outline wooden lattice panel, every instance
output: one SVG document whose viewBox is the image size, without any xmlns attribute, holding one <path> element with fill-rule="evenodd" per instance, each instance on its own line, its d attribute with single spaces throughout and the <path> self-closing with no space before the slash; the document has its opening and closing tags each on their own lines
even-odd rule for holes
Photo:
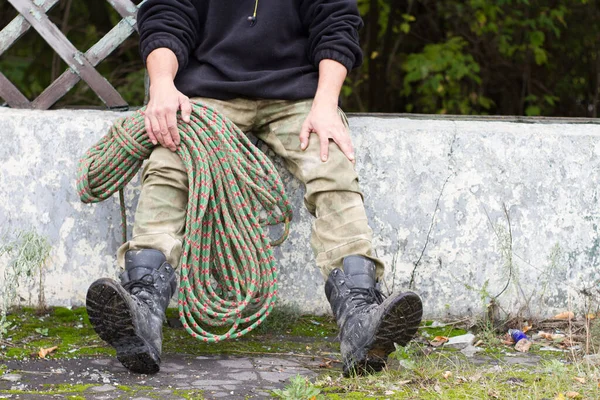
<svg viewBox="0 0 600 400">
<path fill-rule="evenodd" d="M 101 62 L 117 48 L 137 29 L 136 20 L 137 6 L 129 0 L 106 0 L 123 18 L 117 25 L 87 51 L 83 53 L 77 49 L 72 44 L 56 25 L 52 23 L 46 14 L 59 0 L 7 0 L 20 14 L 0 32 L 0 56 L 9 48 L 26 32 L 33 27 L 41 36 L 65 62 L 69 68 L 49 86 L 34 100 L 30 101 L 0 72 L 0 98 L 4 99 L 9 106 L 16 108 L 48 109 L 83 79 L 104 103 L 110 108 L 123 108 L 129 106 L 116 90 L 95 68 Z"/>
</svg>

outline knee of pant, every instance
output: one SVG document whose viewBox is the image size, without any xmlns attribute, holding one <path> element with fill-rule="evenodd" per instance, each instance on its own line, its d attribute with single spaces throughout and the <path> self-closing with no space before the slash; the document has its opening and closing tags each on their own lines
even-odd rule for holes
<svg viewBox="0 0 600 400">
<path fill-rule="evenodd" d="M 173 179 L 179 181 L 185 181 L 187 187 L 187 171 L 183 162 L 177 154 L 165 148 L 158 146 L 153 151 L 150 157 L 147 161 L 143 171 L 143 178 L 144 182 L 149 176 L 155 176 L 168 179 Z"/>
<path fill-rule="evenodd" d="M 354 190 L 332 190 L 313 192 L 305 196 L 304 202 L 309 212 L 316 217 L 321 217 L 333 213 L 338 213 L 343 212 L 343 210 L 355 208 L 357 207 L 363 209 L 364 205 L 363 196 L 358 187 L 355 187 Z"/>
</svg>

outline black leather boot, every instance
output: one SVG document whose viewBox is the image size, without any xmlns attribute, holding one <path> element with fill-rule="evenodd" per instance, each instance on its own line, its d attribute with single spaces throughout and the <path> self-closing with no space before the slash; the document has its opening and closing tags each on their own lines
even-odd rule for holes
<svg viewBox="0 0 600 400">
<path fill-rule="evenodd" d="M 360 374 L 380 371 L 384 368 L 388 355 L 395 350 L 394 342 L 404 347 L 416 333 L 422 319 L 422 304 L 419 296 L 411 292 L 396 294 L 384 299 L 383 295 L 376 287 L 375 275 L 376 268 L 372 260 L 361 256 L 349 256 L 344 258 L 343 270 L 336 269 L 331 272 L 325 286 L 325 291 L 340 330 L 340 345 L 343 362 L 344 375 Z"/>
<path fill-rule="evenodd" d="M 159 371 L 161 359 L 162 335 L 162 326 L 166 309 L 172 296 L 177 288 L 177 280 L 174 269 L 167 262 L 163 253 L 154 249 L 128 250 L 125 255 L 125 271 L 120 275 L 121 285 L 112 279 L 104 278 L 95 281 L 87 290 L 86 307 L 90 322 L 98 335 L 116 349 L 118 360 L 129 370 L 140 373 L 151 374 Z"/>
</svg>

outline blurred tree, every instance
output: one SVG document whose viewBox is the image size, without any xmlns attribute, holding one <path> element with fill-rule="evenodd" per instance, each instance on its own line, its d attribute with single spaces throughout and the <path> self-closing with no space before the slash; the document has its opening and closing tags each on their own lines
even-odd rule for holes
<svg viewBox="0 0 600 400">
<path fill-rule="evenodd" d="M 600 0 L 357 0 L 366 23 L 363 34 L 364 66 L 351 74 L 344 89 L 346 108 L 357 111 L 476 114 L 578 116 L 598 117 L 600 104 Z"/>
<path fill-rule="evenodd" d="M 477 114 L 599 117 L 600 109 L 600 0 L 357 0 L 365 25 L 361 37 L 365 60 L 363 66 L 350 74 L 342 93 L 344 106 L 349 111 Z M 0 70 L 30 98 L 36 96 L 67 67 L 37 33 L 30 31 L 0 58 Z M 115 25 L 120 18 L 107 1 L 62 0 L 48 15 L 80 50 L 84 51 Z M 134 35 L 97 68 L 120 92 L 131 105 L 140 105 L 143 101 L 143 69 Z M 102 105 L 85 83 L 80 83 L 55 107 Z M 0 28 L 4 27 L 16 14 L 8 2 L 0 2 Z"/>
</svg>

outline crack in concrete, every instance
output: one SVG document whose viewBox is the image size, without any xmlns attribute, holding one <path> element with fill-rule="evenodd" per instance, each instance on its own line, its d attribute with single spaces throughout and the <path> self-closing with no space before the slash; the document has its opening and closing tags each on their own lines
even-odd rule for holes
<svg viewBox="0 0 600 400">
<path fill-rule="evenodd" d="M 436 203 L 434 211 L 432 217 L 430 226 L 427 235 L 426 240 L 419 257 L 417 261 L 413 263 L 414 265 L 413 269 L 411 273 L 411 278 L 409 284 L 409 288 L 414 289 L 414 281 L 417 269 L 424 255 L 424 253 L 429 243 L 432 231 L 435 225 L 435 217 L 439 208 L 439 204 L 445 188 L 447 184 L 450 179 L 455 173 L 451 173 L 446 179 L 441 189 L 438 197 Z"/>
<path fill-rule="evenodd" d="M 433 229 L 435 225 L 435 219 L 436 215 L 439 210 L 439 204 L 446 186 L 451 178 L 456 175 L 454 168 L 454 147 L 457 139 L 458 131 L 456 123 L 454 121 L 454 132 L 450 142 L 450 147 L 447 154 L 448 158 L 448 169 L 450 173 L 445 180 L 439 193 L 432 216 L 430 226 L 426 237 L 425 242 L 418 259 L 413 264 L 413 269 L 411 273 L 411 277 L 409 283 L 409 288 L 414 290 L 414 283 L 417 269 L 421 262 L 430 240 Z"/>
</svg>

